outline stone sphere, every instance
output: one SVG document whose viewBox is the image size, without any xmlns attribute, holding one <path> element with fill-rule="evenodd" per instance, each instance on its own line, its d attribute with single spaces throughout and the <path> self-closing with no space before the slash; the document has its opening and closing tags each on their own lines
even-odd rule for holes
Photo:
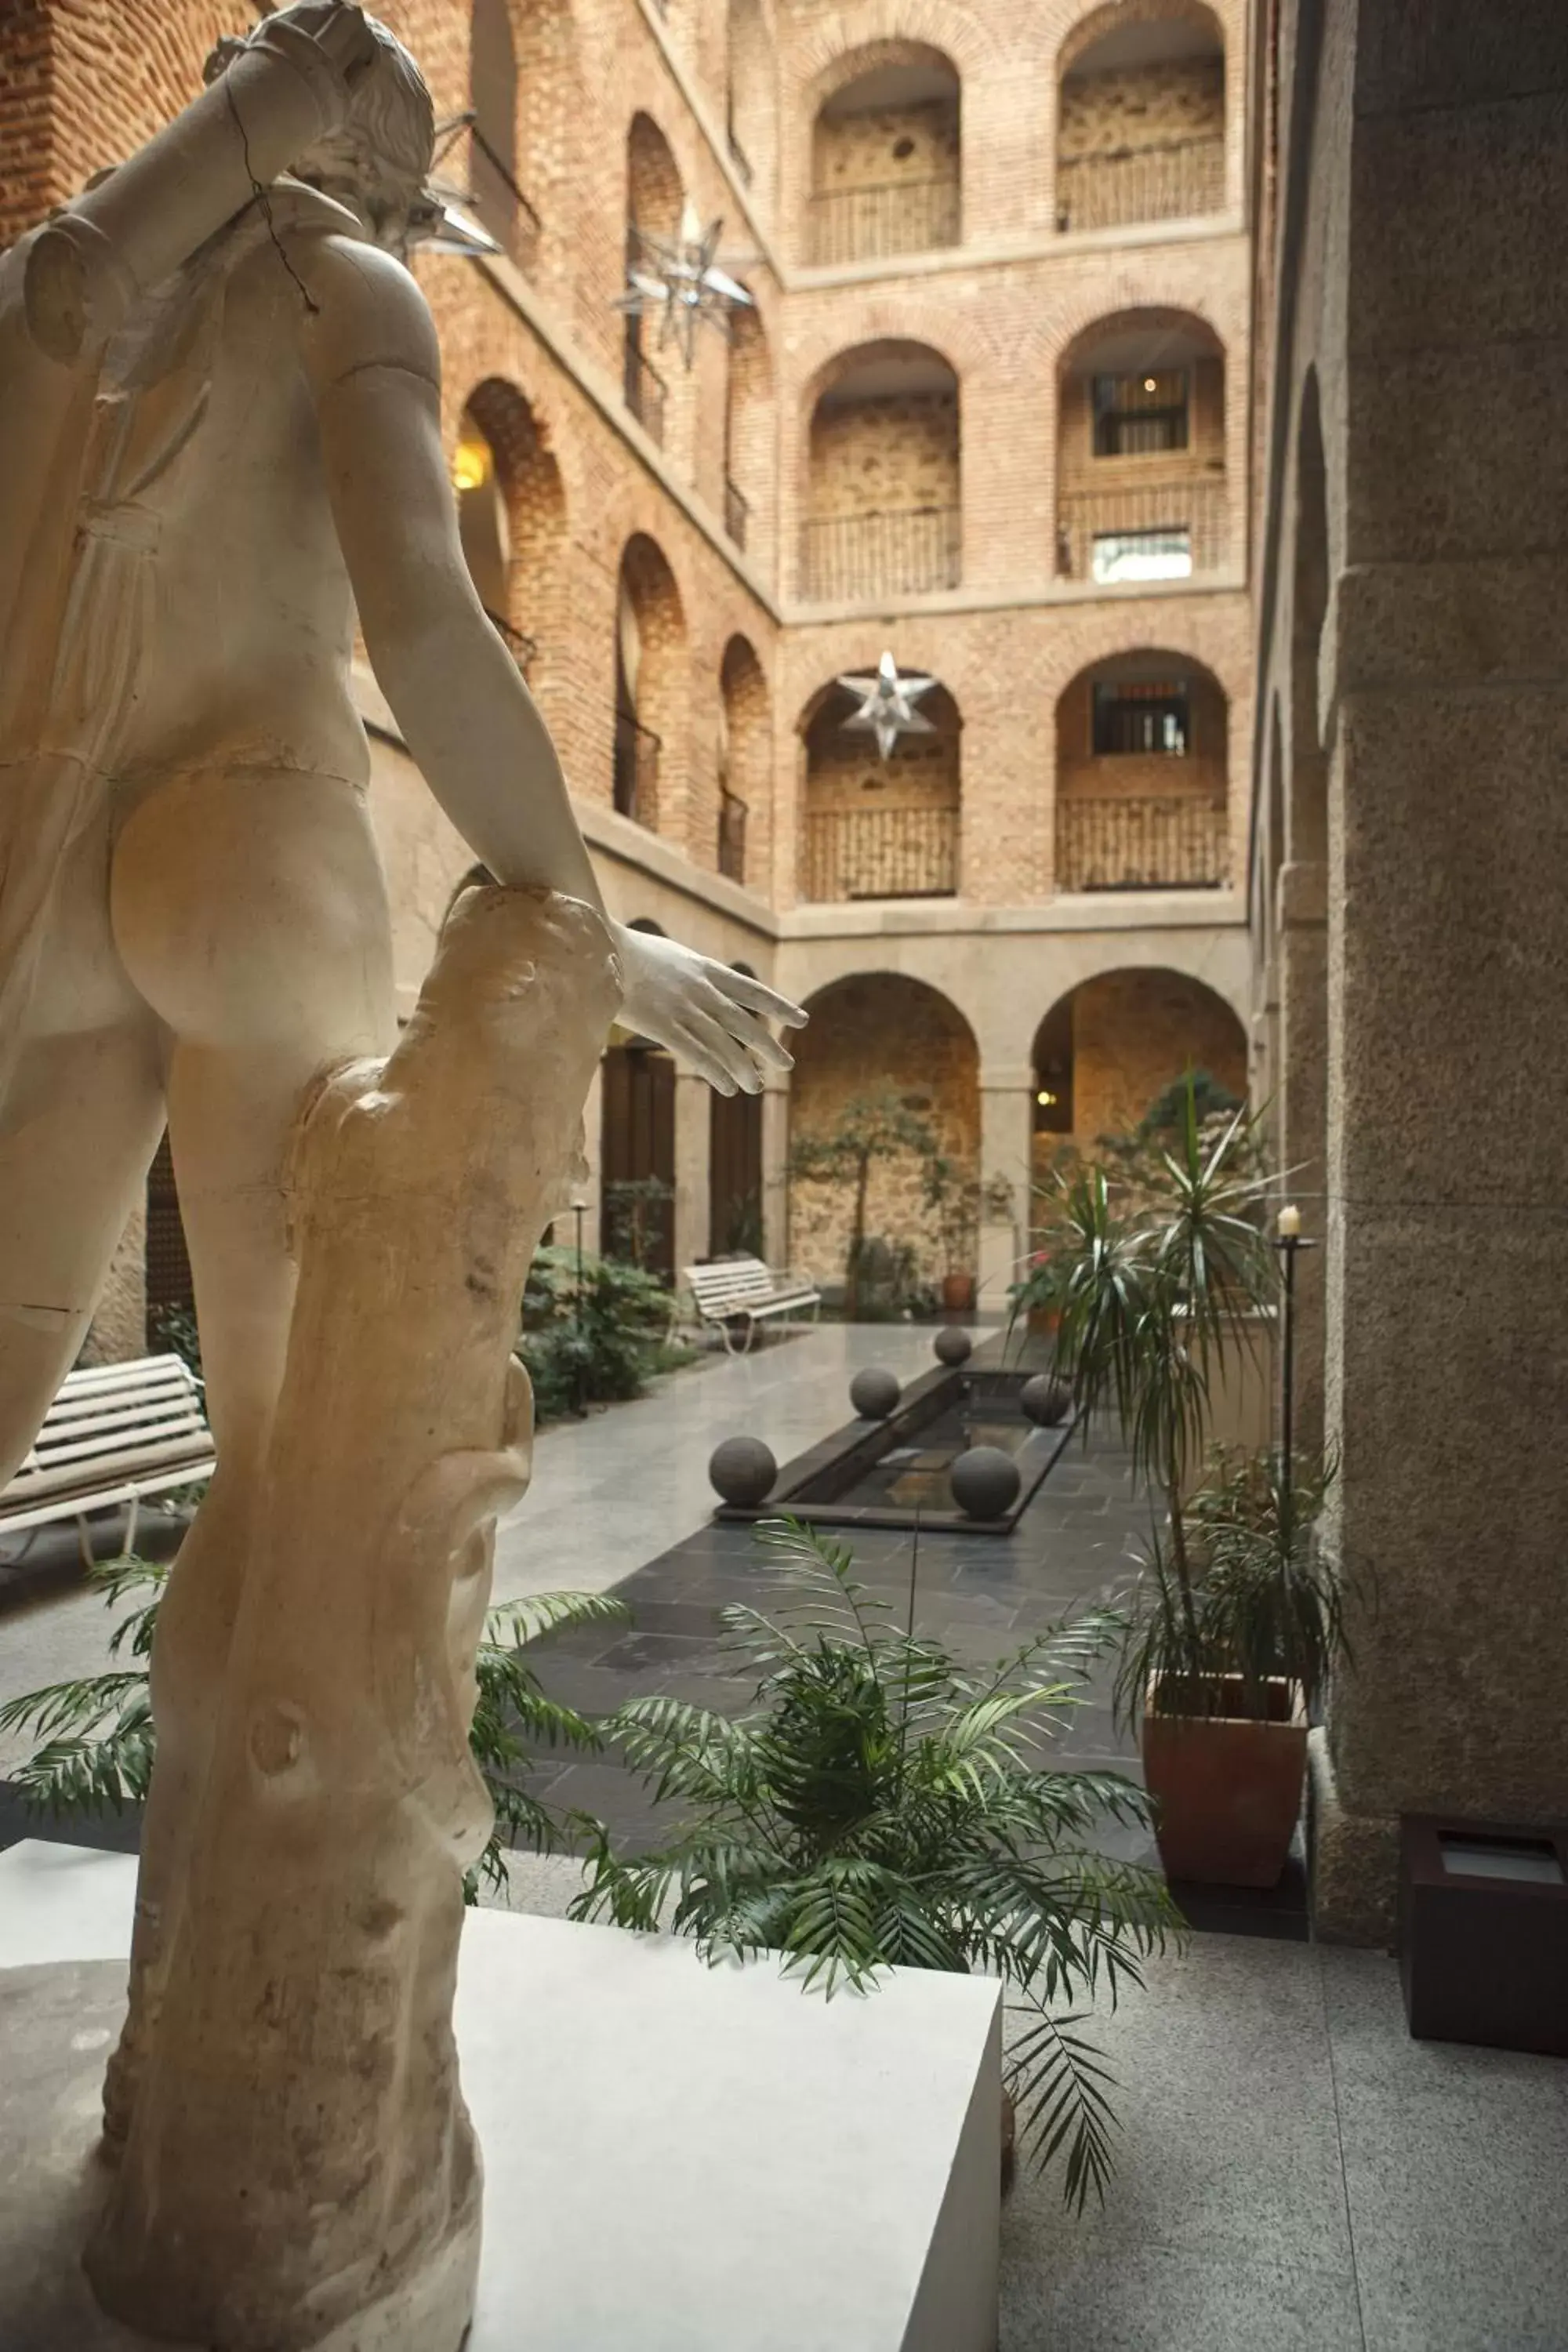
<svg viewBox="0 0 1568 2352">
<path fill-rule="evenodd" d="M 940 1361 L 952 1368 L 965 1362 L 973 1351 L 973 1341 L 969 1333 L 957 1326 L 946 1326 L 938 1331 L 933 1343 L 934 1352 Z"/>
<path fill-rule="evenodd" d="M 1055 1375 L 1042 1373 L 1031 1377 L 1023 1386 L 1019 1398 L 1020 1409 L 1030 1422 L 1040 1427 L 1058 1425 L 1065 1419 L 1071 1407 L 1072 1392 L 1068 1383 Z"/>
<path fill-rule="evenodd" d="M 849 1399 L 856 1414 L 868 1420 L 885 1420 L 896 1410 L 901 1391 L 900 1381 L 889 1370 L 875 1366 L 864 1368 L 856 1373 L 849 1385 Z"/>
<path fill-rule="evenodd" d="M 1021 1485 L 1020 1470 L 1013 1455 L 997 1447 L 982 1445 L 969 1449 L 953 1461 L 949 1476 L 954 1500 L 964 1515 L 978 1520 L 1002 1517 L 1016 1499 Z"/>
<path fill-rule="evenodd" d="M 754 1507 L 765 1500 L 778 1475 L 774 1454 L 762 1440 L 743 1435 L 725 1439 L 712 1451 L 708 1472 L 711 1484 L 724 1502 L 739 1507 Z"/>
</svg>

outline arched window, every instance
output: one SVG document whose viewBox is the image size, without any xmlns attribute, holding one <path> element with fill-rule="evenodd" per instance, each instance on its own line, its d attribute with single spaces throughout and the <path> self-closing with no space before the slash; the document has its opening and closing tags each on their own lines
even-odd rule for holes
<svg viewBox="0 0 1568 2352">
<path fill-rule="evenodd" d="M 886 43 L 862 52 L 818 109 L 813 130 L 811 196 L 806 250 L 812 263 L 832 265 L 952 246 L 961 235 L 960 83 L 951 61 L 939 51 L 917 43 Z"/>
<path fill-rule="evenodd" d="M 1223 690 L 1209 670 L 1179 655 L 1143 648 L 1109 658 L 1079 674 L 1064 690 L 1058 706 L 1057 887 L 1065 892 L 1219 887 L 1228 879 L 1227 705 Z"/>
<path fill-rule="evenodd" d="M 961 794 L 961 717 L 950 693 L 940 686 L 922 696 L 918 708 L 931 723 L 931 732 L 905 735 L 884 761 L 872 735 L 843 725 L 856 709 L 854 695 L 834 683 L 818 696 L 804 727 L 805 757 L 805 822 L 799 865 L 799 896 L 812 901 L 952 896 L 958 889 Z"/>
<path fill-rule="evenodd" d="M 1190 314 L 1150 308 L 1100 320 L 1076 338 L 1063 359 L 1058 385 L 1058 571 L 1061 576 L 1109 587 L 1163 582 L 1214 572 L 1231 560 L 1231 529 L 1226 470 L 1224 357 L 1217 339 L 1205 322 Z"/>
<path fill-rule="evenodd" d="M 519 138 L 519 70 L 508 0 L 475 0 L 471 19 L 469 69 L 469 101 L 474 118 L 468 136 L 468 184 L 479 219 L 520 268 L 533 270 L 538 261 L 540 222 L 520 183 Z"/>
<path fill-rule="evenodd" d="M 618 574 L 615 648 L 615 719 L 613 797 L 617 811 L 653 829 L 658 828 L 665 740 L 677 730 L 686 693 L 684 615 L 674 577 L 663 554 L 652 540 L 639 532 L 627 542 Z"/>
<path fill-rule="evenodd" d="M 645 238 L 674 239 L 679 232 L 684 201 L 679 173 L 668 141 L 648 115 L 640 111 L 633 119 L 627 140 L 626 256 L 628 268 L 638 266 L 646 258 Z M 668 386 L 647 353 L 648 324 L 638 314 L 626 313 L 624 332 L 624 395 L 626 406 L 654 441 L 662 445 L 665 436 Z"/>
<path fill-rule="evenodd" d="M 1077 26 L 1063 50 L 1059 95 L 1057 181 L 1058 227 L 1064 231 L 1093 230 L 1135 223 L 1203 215 L 1222 208 L 1226 194 L 1224 45 L 1218 21 L 1198 0 L 1142 0 L 1136 10 L 1116 0 Z"/>
<path fill-rule="evenodd" d="M 961 564 L 961 448 L 959 384 L 952 368 L 940 354 L 920 343 L 889 341 L 861 346 L 837 362 L 814 406 L 809 429 L 806 510 L 802 528 L 801 594 L 811 602 L 860 601 L 948 589 L 959 583 Z"/>
</svg>

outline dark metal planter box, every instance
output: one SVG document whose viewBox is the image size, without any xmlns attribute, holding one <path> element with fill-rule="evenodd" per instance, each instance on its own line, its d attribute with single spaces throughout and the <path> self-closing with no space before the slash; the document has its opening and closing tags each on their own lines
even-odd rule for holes
<svg viewBox="0 0 1568 2352">
<path fill-rule="evenodd" d="M 1568 2057 L 1568 1824 L 1524 1827 L 1431 1816 L 1406 1816 L 1402 1819 L 1398 1935 L 1399 1962 L 1410 2033 L 1418 2038 L 1468 2042 Z"/>
</svg>

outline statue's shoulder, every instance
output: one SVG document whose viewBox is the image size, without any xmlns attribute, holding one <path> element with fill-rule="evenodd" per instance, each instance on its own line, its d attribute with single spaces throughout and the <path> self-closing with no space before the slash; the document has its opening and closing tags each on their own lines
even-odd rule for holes
<svg viewBox="0 0 1568 2352">
<path fill-rule="evenodd" d="M 286 210 L 273 201 L 278 242 L 303 295 L 300 343 L 310 373 L 320 383 L 331 383 L 355 370 L 380 364 L 397 366 L 439 383 L 439 346 L 428 305 L 417 281 L 401 260 L 368 239 L 357 222 L 329 199 L 317 199 L 325 211 L 298 202 L 290 193 Z"/>
</svg>

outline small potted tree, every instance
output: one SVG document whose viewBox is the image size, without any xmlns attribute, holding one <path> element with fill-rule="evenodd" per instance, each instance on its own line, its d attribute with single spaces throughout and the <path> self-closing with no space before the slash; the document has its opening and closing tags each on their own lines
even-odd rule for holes
<svg viewBox="0 0 1568 2352">
<path fill-rule="evenodd" d="M 757 1530 L 773 1562 L 770 1607 L 726 1607 L 720 1617 L 757 1675 L 753 1706 L 733 1718 L 658 1693 L 632 1699 L 598 1727 L 679 1820 L 668 1843 L 649 1853 L 620 1854 L 601 1836 L 573 1916 L 692 1937 L 707 1959 L 784 1953 L 805 1987 L 870 1989 L 886 1965 L 998 1975 L 1027 2021 L 1007 2052 L 1008 2083 L 1021 2139 L 1045 2162 L 1061 2154 L 1068 2202 L 1102 2191 L 1111 2163 L 1105 2071 L 1080 2036 L 1083 2000 L 1139 1979 L 1139 1960 L 1181 1925 L 1158 1875 L 1096 1850 L 1097 1825 L 1147 1821 L 1144 1792 L 1117 1773 L 1051 1770 L 1047 1747 L 1121 1621 L 1106 1612 L 1032 1639 L 992 1671 L 971 1671 L 912 1626 L 903 1624 L 855 1579 L 848 1549 L 796 1523 L 779 1520 Z"/>
<path fill-rule="evenodd" d="M 868 1246 L 868 1217 L 872 1166 L 881 1159 L 902 1157 L 928 1166 L 937 1153 L 936 1139 L 929 1123 L 890 1087 L 847 1100 L 837 1112 L 832 1126 L 797 1135 L 791 1146 L 788 1171 L 798 1183 L 825 1186 L 849 1196 L 849 1227 L 845 1254 L 844 1315 L 848 1321 L 858 1319 Z"/>
<path fill-rule="evenodd" d="M 1317 1567 L 1310 1529 L 1328 1479 L 1322 1472 L 1300 1482 L 1265 1456 L 1204 1480 L 1215 1384 L 1227 1367 L 1262 1344 L 1278 1296 L 1278 1266 L 1258 1223 L 1264 1185 L 1252 1124 L 1243 1110 L 1202 1119 L 1191 1083 L 1170 1141 L 1141 1155 L 1131 1181 L 1089 1162 L 1058 1178 L 1046 1248 L 1017 1293 L 1017 1305 L 1055 1314 L 1058 1360 L 1085 1419 L 1112 1414 L 1159 1504 L 1136 1592 L 1117 1692 L 1123 1717 L 1141 1720 L 1142 1759 L 1169 1876 L 1265 1886 L 1278 1881 L 1299 1815 L 1304 1780 L 1308 1699 L 1321 1685 L 1344 1632 L 1336 1587 Z"/>
<path fill-rule="evenodd" d="M 941 1152 L 933 1154 L 927 1164 L 924 1198 L 935 1219 L 941 1242 L 942 1270 L 941 1302 L 944 1311 L 953 1314 L 968 1313 L 974 1306 L 982 1189 L 977 1180 L 965 1174 L 959 1162 Z"/>
</svg>

